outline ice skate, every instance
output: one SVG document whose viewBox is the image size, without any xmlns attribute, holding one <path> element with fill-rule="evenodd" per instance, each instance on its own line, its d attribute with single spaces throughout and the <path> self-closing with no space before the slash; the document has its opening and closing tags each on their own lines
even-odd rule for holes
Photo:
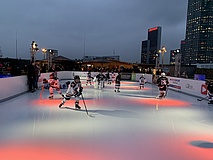
<svg viewBox="0 0 213 160">
<path fill-rule="evenodd" d="M 162 99 L 163 97 L 163 95 L 161 94 L 157 96 L 156 95 L 156 99 Z"/>
<path fill-rule="evenodd" d="M 162 99 L 165 98 L 165 94 L 163 93 L 159 96 L 161 100 Z"/>
<path fill-rule="evenodd" d="M 77 109 L 81 109 L 81 107 L 80 107 L 78 102 L 75 103 L 75 108 Z"/>
<path fill-rule="evenodd" d="M 156 99 L 162 99 L 162 96 L 157 96 L 158 98 Z"/>
<path fill-rule="evenodd" d="M 213 104 L 213 100 L 211 100 L 207 103 L 209 104 Z"/>
<path fill-rule="evenodd" d="M 53 99 L 53 95 L 51 95 L 50 94 L 49 99 Z"/>
<path fill-rule="evenodd" d="M 59 105 L 59 109 L 60 108 L 64 105 L 65 101 L 63 100 L 61 104 Z"/>
</svg>

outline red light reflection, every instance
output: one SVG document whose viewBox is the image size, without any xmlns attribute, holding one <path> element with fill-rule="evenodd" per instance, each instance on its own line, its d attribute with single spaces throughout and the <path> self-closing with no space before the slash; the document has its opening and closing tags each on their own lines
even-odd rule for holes
<svg viewBox="0 0 213 160">
<path fill-rule="evenodd" d="M 122 86 L 120 87 L 122 91 L 122 89 L 133 90 L 142 90 L 140 91 L 147 90 L 151 90 L 151 88 L 148 88 L 146 87 L 142 89 L 139 88 L 139 86 Z"/>
<path fill-rule="evenodd" d="M 186 134 L 169 134 L 155 133 L 149 135 L 139 134 L 135 135 L 136 137 L 127 138 L 124 145 L 119 141 L 108 143 L 108 142 L 113 140 L 108 139 L 107 141 L 99 140 L 101 139 L 90 142 L 91 141 L 76 141 L 76 140 L 69 142 L 70 141 L 64 142 L 65 141 L 60 142 L 54 141 L 55 142 L 45 143 L 34 142 L 16 143 L 12 142 L 0 145 L 0 158 L 3 160 L 56 160 L 62 159 L 65 160 L 103 160 L 118 159 L 118 160 L 135 158 L 140 159 L 153 159 L 176 160 L 180 159 L 205 160 L 212 160 L 213 156 L 212 152 L 213 150 L 213 146 L 208 148 L 196 146 L 191 143 L 197 141 L 202 141 L 212 143 L 213 139 L 210 134 L 202 134 L 202 135 L 194 133 Z"/>
<path fill-rule="evenodd" d="M 135 84 L 135 82 L 125 81 L 121 81 L 121 84 Z"/>
<path fill-rule="evenodd" d="M 139 98 L 132 100 L 128 100 L 132 102 L 131 103 L 143 104 L 144 106 L 144 104 L 147 105 L 152 105 L 150 106 L 156 105 L 161 106 L 174 107 L 178 106 L 182 107 L 186 107 L 190 106 L 190 103 L 179 100 L 171 99 L 167 98 L 163 99 L 147 98 Z"/>
<path fill-rule="evenodd" d="M 32 101 L 32 104 L 36 106 L 37 107 L 58 107 L 59 105 L 62 101 L 62 99 L 40 99 Z M 71 100 L 67 100 L 64 105 L 65 106 L 74 106 L 75 102 L 75 99 L 69 99 Z M 93 100 L 86 100 L 85 98 L 85 103 L 87 104 L 91 104 L 91 101 Z M 80 105 L 83 105 L 83 101 L 81 99 L 79 102 Z"/>
</svg>

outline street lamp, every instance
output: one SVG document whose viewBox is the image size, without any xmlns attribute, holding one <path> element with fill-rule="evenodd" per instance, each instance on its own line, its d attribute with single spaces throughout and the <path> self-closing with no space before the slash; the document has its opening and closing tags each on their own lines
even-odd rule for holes
<svg viewBox="0 0 213 160">
<path fill-rule="evenodd" d="M 54 51 L 50 49 L 47 50 L 48 55 L 47 60 L 48 58 L 48 70 L 52 67 L 52 63 L 54 54 Z"/>
<path fill-rule="evenodd" d="M 155 65 L 156 70 L 159 69 L 159 54 L 157 53 L 155 54 L 156 60 L 156 67 Z"/>
<path fill-rule="evenodd" d="M 35 55 L 36 51 L 39 51 L 38 44 L 34 41 L 32 41 L 31 46 L 30 53 L 31 51 L 31 61 L 35 61 Z"/>
<path fill-rule="evenodd" d="M 44 59 L 47 59 L 48 65 L 48 70 L 51 68 L 54 54 L 54 51 L 50 49 L 46 49 L 44 48 L 43 47 L 42 52 L 44 55 Z"/>
<path fill-rule="evenodd" d="M 166 49 L 164 45 L 161 49 L 160 51 L 159 49 L 159 53 L 163 54 L 162 55 L 162 67 L 161 67 L 163 70 L 163 63 L 164 57 L 164 53 L 168 51 Z"/>
<path fill-rule="evenodd" d="M 42 52 L 44 56 L 44 60 L 45 59 L 47 50 L 48 49 L 42 48 Z"/>
</svg>

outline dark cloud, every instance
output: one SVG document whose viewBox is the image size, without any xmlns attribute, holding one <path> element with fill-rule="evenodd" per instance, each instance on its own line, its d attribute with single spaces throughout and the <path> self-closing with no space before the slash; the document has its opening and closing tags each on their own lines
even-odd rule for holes
<svg viewBox="0 0 213 160">
<path fill-rule="evenodd" d="M 85 54 L 93 56 L 102 56 L 113 55 L 113 51 L 122 58 L 120 60 L 131 62 L 140 62 L 140 57 L 141 41 L 147 39 L 147 32 L 149 27 L 162 26 L 162 45 L 167 46 L 168 50 L 179 48 L 180 42 L 184 38 L 185 32 L 186 14 L 187 0 L 163 0 L 159 1 L 149 0 L 150 1 L 142 0 L 80 0 L 38 0 L 34 1 L 30 0 L 9 0 L 1 3 L 0 18 L 1 22 L 0 33 L 0 44 L 4 57 L 15 57 L 15 52 L 16 48 L 15 43 L 17 36 L 18 44 L 18 58 L 30 58 L 29 49 L 32 40 L 35 40 L 41 48 L 51 48 L 59 50 L 59 54 L 72 59 L 78 58 L 82 58 L 84 54 L 84 43 L 85 45 Z M 42 53 L 37 53 L 37 58 L 42 57 Z"/>
</svg>

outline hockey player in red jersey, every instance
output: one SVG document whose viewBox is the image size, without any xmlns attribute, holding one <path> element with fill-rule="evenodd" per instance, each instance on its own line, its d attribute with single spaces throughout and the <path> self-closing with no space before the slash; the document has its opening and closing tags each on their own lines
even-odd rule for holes
<svg viewBox="0 0 213 160">
<path fill-rule="evenodd" d="M 49 94 L 50 92 L 49 99 L 53 99 L 54 95 L 54 90 L 56 90 L 61 96 L 62 94 L 62 93 L 60 89 L 60 84 L 58 79 L 56 79 L 58 78 L 54 76 L 54 73 L 52 73 L 49 75 L 49 79 L 47 80 L 48 79 L 43 79 L 43 83 L 42 90 L 43 92 L 45 88 L 49 88 Z"/>
</svg>

